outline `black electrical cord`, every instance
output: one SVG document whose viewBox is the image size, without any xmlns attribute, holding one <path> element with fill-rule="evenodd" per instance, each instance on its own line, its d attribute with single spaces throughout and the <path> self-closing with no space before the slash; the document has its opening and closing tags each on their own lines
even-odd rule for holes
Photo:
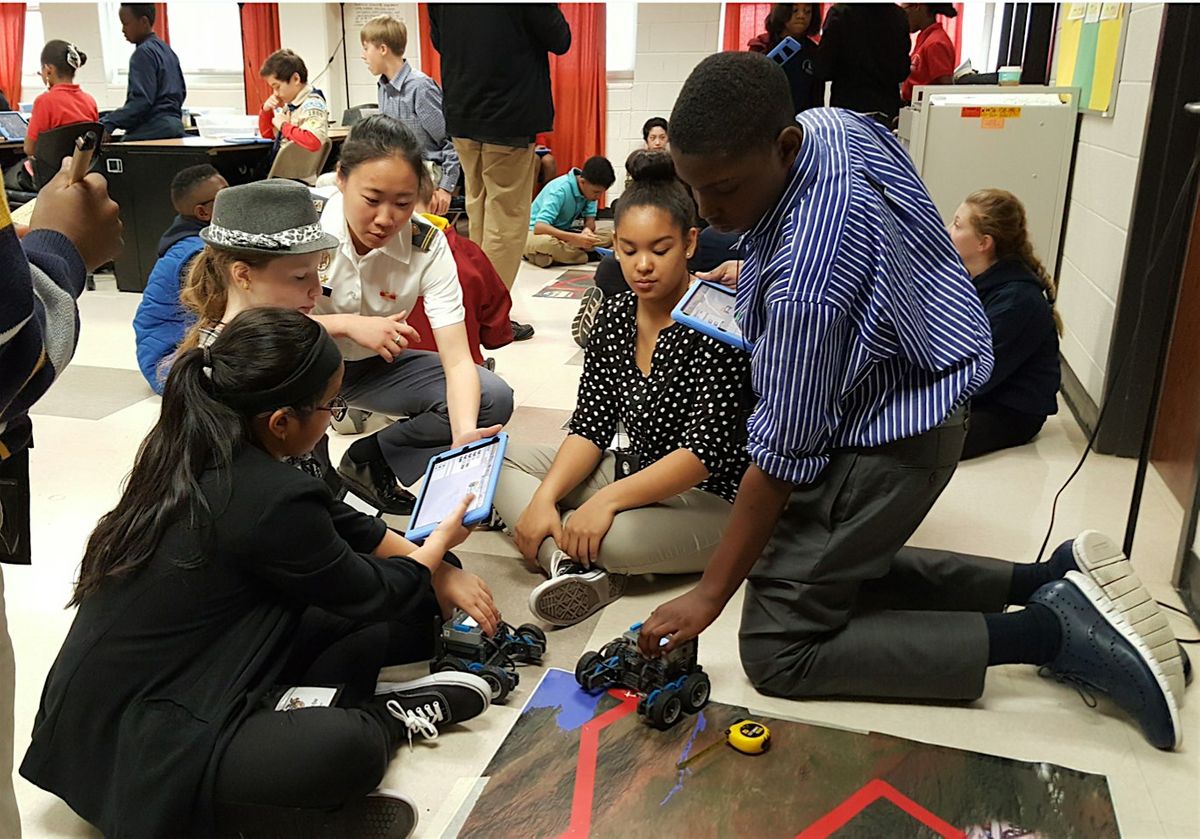
<svg viewBox="0 0 1200 839">
<path fill-rule="evenodd" d="M 1100 407 L 1094 427 L 1079 461 L 1070 475 L 1054 496 L 1049 524 L 1035 562 L 1042 562 L 1047 547 L 1051 538 L 1056 516 L 1058 502 L 1062 494 L 1081 470 L 1094 444 L 1113 394 L 1117 391 L 1117 385 L 1125 368 L 1125 362 L 1130 354 L 1124 354 L 1118 360 L 1112 376 L 1113 386 L 1109 388 L 1109 395 Z M 1200 167 L 1200 147 L 1187 174 L 1181 183 L 1179 192 L 1167 222 L 1163 227 L 1161 236 L 1153 256 L 1145 272 L 1148 278 L 1156 268 L 1170 236 L 1171 230 L 1182 209 L 1192 181 Z M 1141 329 L 1147 293 L 1141 295 L 1132 333 L 1131 343 L 1136 339 Z"/>
</svg>

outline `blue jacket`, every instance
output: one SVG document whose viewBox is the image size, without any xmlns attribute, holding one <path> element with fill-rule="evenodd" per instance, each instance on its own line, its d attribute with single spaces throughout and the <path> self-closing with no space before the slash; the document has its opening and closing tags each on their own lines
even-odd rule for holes
<svg viewBox="0 0 1200 839">
<path fill-rule="evenodd" d="M 142 374 L 156 393 L 161 393 L 166 371 L 159 371 L 160 364 L 173 353 L 195 318 L 180 303 L 181 278 L 195 255 L 205 247 L 198 234 L 206 223 L 178 216 L 159 242 L 159 257 L 152 270 L 133 322 L 136 339 L 137 358 Z"/>
<path fill-rule="evenodd" d="M 973 279 L 991 328 L 993 342 L 994 366 L 990 379 L 973 394 L 972 407 L 983 409 L 992 405 L 1028 415 L 1044 417 L 1058 413 L 1056 396 L 1060 383 L 1059 342 L 1052 308 L 1037 277 L 1019 260 L 1006 258 Z"/>
</svg>

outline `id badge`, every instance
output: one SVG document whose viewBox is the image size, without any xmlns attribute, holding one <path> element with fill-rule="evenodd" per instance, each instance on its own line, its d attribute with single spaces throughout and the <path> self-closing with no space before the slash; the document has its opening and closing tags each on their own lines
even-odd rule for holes
<svg viewBox="0 0 1200 839">
<path fill-rule="evenodd" d="M 614 479 L 618 481 L 631 476 L 641 470 L 642 466 L 640 455 L 636 452 L 622 449 L 614 452 L 615 457 L 614 470 L 615 474 Z"/>
</svg>

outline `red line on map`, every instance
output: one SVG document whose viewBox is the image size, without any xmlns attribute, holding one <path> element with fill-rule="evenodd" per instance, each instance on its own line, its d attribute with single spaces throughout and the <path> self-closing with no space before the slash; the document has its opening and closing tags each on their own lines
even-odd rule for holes
<svg viewBox="0 0 1200 839">
<path fill-rule="evenodd" d="M 582 839 L 590 833 L 600 731 L 631 713 L 636 712 L 638 697 L 621 690 L 610 690 L 609 694 L 622 703 L 582 726 L 579 745 L 570 826 L 558 839 Z"/>
<path fill-rule="evenodd" d="M 883 780 L 874 779 L 847 798 L 839 805 L 798 834 L 796 839 L 826 839 L 839 830 L 874 801 L 884 798 L 918 821 L 925 825 L 945 839 L 965 839 L 965 833 L 937 816 L 911 799 Z"/>
</svg>

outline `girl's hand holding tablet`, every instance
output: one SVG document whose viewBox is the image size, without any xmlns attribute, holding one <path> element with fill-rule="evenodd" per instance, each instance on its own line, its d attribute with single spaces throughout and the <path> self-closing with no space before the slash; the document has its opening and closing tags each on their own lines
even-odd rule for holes
<svg viewBox="0 0 1200 839">
<path fill-rule="evenodd" d="M 406 322 L 407 310 L 390 316 L 370 316 L 352 315 L 348 321 L 345 330 L 346 336 L 363 347 L 375 352 L 386 361 L 392 362 L 411 344 L 421 339 L 419 333 Z"/>
<path fill-rule="evenodd" d="M 425 545 L 429 545 L 431 541 L 435 542 L 438 548 L 443 551 L 448 551 L 461 544 L 469 535 L 471 530 L 462 523 L 474 498 L 474 494 L 467 494 L 454 510 L 444 518 L 425 541 Z"/>
</svg>

